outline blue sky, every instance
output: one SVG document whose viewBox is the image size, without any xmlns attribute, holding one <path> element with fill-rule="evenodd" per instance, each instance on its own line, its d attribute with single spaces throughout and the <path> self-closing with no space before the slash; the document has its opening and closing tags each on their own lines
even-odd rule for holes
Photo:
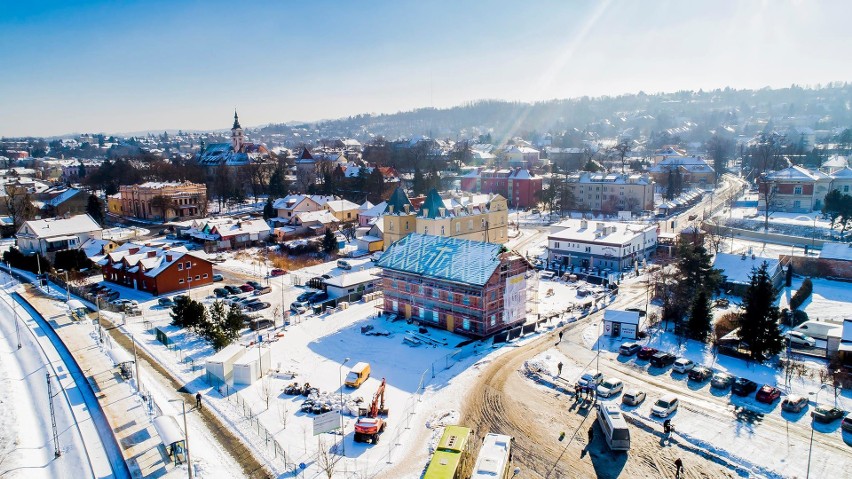
<svg viewBox="0 0 852 479">
<path fill-rule="evenodd" d="M 238 108 L 243 126 L 405 110 L 426 106 L 445 107 L 485 98 L 530 101 L 557 98 L 724 87 L 778 87 L 852 80 L 848 49 L 852 42 L 852 2 L 844 1 L 533 1 L 384 1 L 362 2 L 306 1 L 24 1 L 0 0 L 0 135 L 54 135 L 75 132 L 121 132 L 170 129 L 228 129 L 234 107 Z"/>
</svg>

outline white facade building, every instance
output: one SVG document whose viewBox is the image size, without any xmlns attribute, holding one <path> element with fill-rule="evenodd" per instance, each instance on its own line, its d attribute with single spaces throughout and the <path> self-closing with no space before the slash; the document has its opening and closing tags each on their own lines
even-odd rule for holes
<svg viewBox="0 0 852 479">
<path fill-rule="evenodd" d="M 548 238 L 548 262 L 551 268 L 559 270 L 571 270 L 578 268 L 608 269 L 616 271 L 635 266 L 635 262 L 647 257 L 654 252 L 657 244 L 657 236 L 656 225 L 602 221 L 594 221 L 582 219 L 569 219 L 551 226 L 551 232 Z"/>
<path fill-rule="evenodd" d="M 45 254 L 63 250 L 78 248 L 89 239 L 102 239 L 102 229 L 87 213 L 66 218 L 53 218 L 28 221 L 21 226 L 16 235 L 18 247 L 24 254 L 31 254 L 36 253 Z"/>
</svg>

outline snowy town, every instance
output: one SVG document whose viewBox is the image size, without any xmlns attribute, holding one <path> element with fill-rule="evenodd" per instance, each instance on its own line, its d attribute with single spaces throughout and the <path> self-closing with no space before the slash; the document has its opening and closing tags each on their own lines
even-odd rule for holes
<svg viewBox="0 0 852 479">
<path fill-rule="evenodd" d="M 809 87 L 698 90 L 526 103 L 491 101 L 309 122 L 269 123 L 247 99 L 231 109 L 216 100 L 215 128 L 194 129 L 191 115 L 185 129 L 119 134 L 106 126 L 88 133 L 37 136 L 0 134 L 0 478 L 550 479 L 555 478 L 834 478 L 852 469 L 852 148 L 852 85 L 836 82 Z"/>
</svg>

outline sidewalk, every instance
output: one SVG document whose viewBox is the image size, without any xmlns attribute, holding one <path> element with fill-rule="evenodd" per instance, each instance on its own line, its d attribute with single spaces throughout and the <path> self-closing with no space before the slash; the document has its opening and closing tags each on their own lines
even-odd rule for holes
<svg viewBox="0 0 852 479">
<path fill-rule="evenodd" d="M 51 324 L 85 373 L 96 394 L 119 444 L 126 462 L 134 478 L 156 478 L 165 475 L 175 467 L 166 453 L 146 411 L 146 407 L 129 382 L 122 377 L 98 344 L 97 329 L 90 324 L 74 322 L 69 318 L 65 304 L 33 293 L 30 287 L 20 294 Z"/>
</svg>

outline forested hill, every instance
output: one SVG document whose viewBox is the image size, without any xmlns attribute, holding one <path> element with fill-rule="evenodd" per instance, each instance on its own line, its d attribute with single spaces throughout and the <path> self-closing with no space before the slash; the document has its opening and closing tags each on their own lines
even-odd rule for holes
<svg viewBox="0 0 852 479">
<path fill-rule="evenodd" d="M 428 136 L 439 139 L 476 138 L 479 134 L 491 133 L 494 142 L 517 136 L 532 138 L 548 132 L 561 132 L 574 129 L 606 137 L 621 135 L 636 136 L 671 130 L 685 140 L 702 140 L 712 131 L 723 128 L 732 133 L 749 135 L 770 128 L 801 127 L 823 130 L 852 125 L 852 86 L 848 83 L 833 83 L 826 86 L 814 88 L 793 87 L 780 89 L 738 90 L 728 88 L 709 91 L 683 91 L 672 93 L 650 94 L 641 93 L 622 96 L 543 101 L 532 104 L 492 100 L 485 100 L 445 109 L 425 108 L 400 113 L 373 115 L 367 114 L 303 125 L 270 125 L 260 129 L 261 134 L 287 133 L 306 128 L 317 130 L 325 137 L 338 136 L 356 138 L 363 141 L 379 135 L 389 139 Z"/>
</svg>

